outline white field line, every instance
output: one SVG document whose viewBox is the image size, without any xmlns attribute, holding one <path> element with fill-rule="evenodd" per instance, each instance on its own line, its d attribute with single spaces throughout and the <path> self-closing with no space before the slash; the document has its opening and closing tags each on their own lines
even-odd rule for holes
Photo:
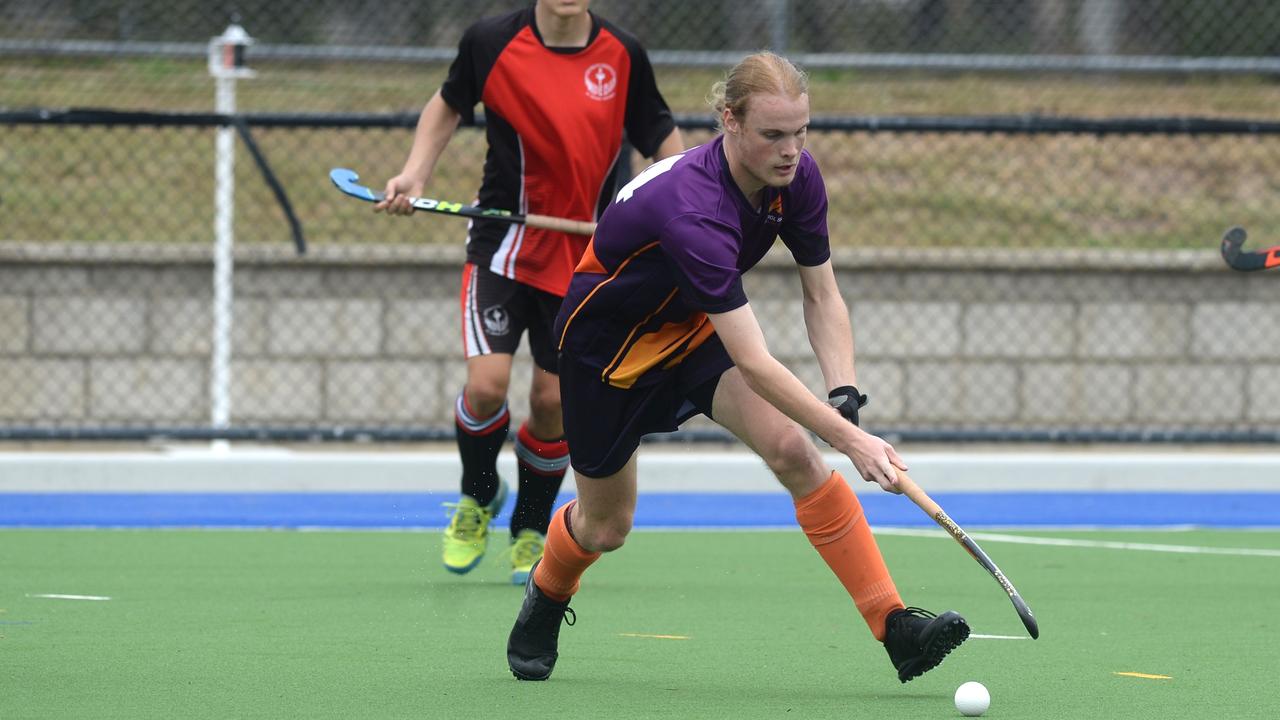
<svg viewBox="0 0 1280 720">
<path fill-rule="evenodd" d="M 26 596 L 32 598 L 58 599 L 71 600 L 100 601 L 107 601 L 112 599 L 107 596 L 72 595 L 66 594 L 27 594 Z"/>
<path fill-rule="evenodd" d="M 974 532 L 969 534 L 975 541 L 986 542 L 1055 546 L 1191 554 L 1241 556 L 1280 557 L 1280 549 L 1232 548 L 1109 541 L 1062 538 L 1029 537 L 994 533 Z M 942 530 L 923 530 L 904 528 L 877 528 L 876 534 L 924 537 L 950 537 Z"/>
<path fill-rule="evenodd" d="M 1013 636 L 1003 635 L 981 634 L 970 634 L 968 638 L 973 639 L 1007 640 L 1025 640 L 1032 639 L 1028 636 Z"/>
<path fill-rule="evenodd" d="M 1164 680 L 1169 680 L 1173 679 L 1172 676 L 1166 676 L 1168 675 L 1133 672 L 1124 671 L 1126 672 L 1114 672 L 1113 674 L 1117 676 L 1131 677 L 1141 679 Z"/>
</svg>

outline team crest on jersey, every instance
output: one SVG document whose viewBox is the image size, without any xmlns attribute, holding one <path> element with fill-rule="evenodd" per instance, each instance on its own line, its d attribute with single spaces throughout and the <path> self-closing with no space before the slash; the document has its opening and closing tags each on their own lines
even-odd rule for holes
<svg viewBox="0 0 1280 720">
<path fill-rule="evenodd" d="M 771 203 L 767 211 L 767 221 L 777 223 L 781 223 L 783 219 L 783 213 L 782 196 L 778 195 Z"/>
<path fill-rule="evenodd" d="M 612 99 L 616 93 L 618 80 L 616 72 L 611 65 L 604 63 L 597 63 L 590 66 L 584 75 L 584 80 L 588 97 L 595 100 L 604 101 Z"/>
<path fill-rule="evenodd" d="M 492 306 L 485 309 L 481 314 L 485 329 L 486 334 L 492 336 L 502 336 L 507 334 L 509 330 L 509 317 L 504 307 L 500 306 Z"/>
</svg>

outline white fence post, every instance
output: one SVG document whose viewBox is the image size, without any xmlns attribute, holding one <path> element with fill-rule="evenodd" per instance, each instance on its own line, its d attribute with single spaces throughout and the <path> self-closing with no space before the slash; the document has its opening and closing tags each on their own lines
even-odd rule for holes
<svg viewBox="0 0 1280 720">
<path fill-rule="evenodd" d="M 235 130 L 228 125 L 217 128 L 216 143 L 216 168 L 214 229 L 213 284 L 214 294 L 210 389 L 212 427 L 225 430 L 230 424 L 231 400 L 231 379 L 230 368 L 232 337 L 234 214 L 234 190 Z M 243 28 L 233 23 L 227 27 L 223 34 L 210 40 L 208 51 L 209 71 L 216 81 L 215 112 L 228 115 L 236 112 L 236 80 L 253 76 L 254 72 L 244 66 L 244 50 L 254 41 Z"/>
</svg>

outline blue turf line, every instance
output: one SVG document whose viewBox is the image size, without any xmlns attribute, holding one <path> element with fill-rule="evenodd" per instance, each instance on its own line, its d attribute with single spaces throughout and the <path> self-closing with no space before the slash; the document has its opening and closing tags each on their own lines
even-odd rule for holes
<svg viewBox="0 0 1280 720">
<path fill-rule="evenodd" d="M 443 493 L 0 493 L 0 527 L 228 527 L 441 528 L 448 522 L 442 503 L 456 500 L 456 495 Z M 1280 493 L 1193 493 L 1147 492 L 1072 493 L 1059 492 L 983 493 L 938 493 L 933 497 L 963 527 L 1018 526 L 1148 526 L 1195 525 L 1214 527 L 1280 527 Z M 636 527 L 794 527 L 794 511 L 788 496 L 778 494 L 714 494 L 654 493 L 639 496 Z M 873 526 L 932 526 L 932 522 L 905 497 L 868 493 L 859 497 Z M 506 526 L 511 500 L 497 521 L 499 527 Z"/>
</svg>

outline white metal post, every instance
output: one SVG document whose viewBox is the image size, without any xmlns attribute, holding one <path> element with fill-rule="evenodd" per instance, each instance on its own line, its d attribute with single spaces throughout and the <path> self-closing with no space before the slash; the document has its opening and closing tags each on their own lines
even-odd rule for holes
<svg viewBox="0 0 1280 720">
<path fill-rule="evenodd" d="M 1085 0 L 1079 11 L 1078 24 L 1082 47 L 1091 55 L 1112 56 L 1118 52 L 1118 44 L 1124 9 L 1120 0 Z"/>
<path fill-rule="evenodd" d="M 788 44 L 790 11 L 790 0 L 771 0 L 769 13 L 770 43 L 769 49 L 777 53 L 786 53 Z"/>
<path fill-rule="evenodd" d="M 216 429 L 229 428 L 231 408 L 231 381 L 230 364 L 232 348 L 233 294 L 234 196 L 235 131 L 231 126 L 218 127 L 216 138 L 216 155 L 213 278 L 214 299 L 210 386 L 212 427 Z M 242 77 L 253 77 L 253 72 L 243 67 L 243 49 L 253 42 L 240 25 L 232 24 L 218 37 L 211 39 L 209 46 L 209 71 L 216 81 L 215 111 L 220 114 L 236 113 L 236 80 Z"/>
</svg>

